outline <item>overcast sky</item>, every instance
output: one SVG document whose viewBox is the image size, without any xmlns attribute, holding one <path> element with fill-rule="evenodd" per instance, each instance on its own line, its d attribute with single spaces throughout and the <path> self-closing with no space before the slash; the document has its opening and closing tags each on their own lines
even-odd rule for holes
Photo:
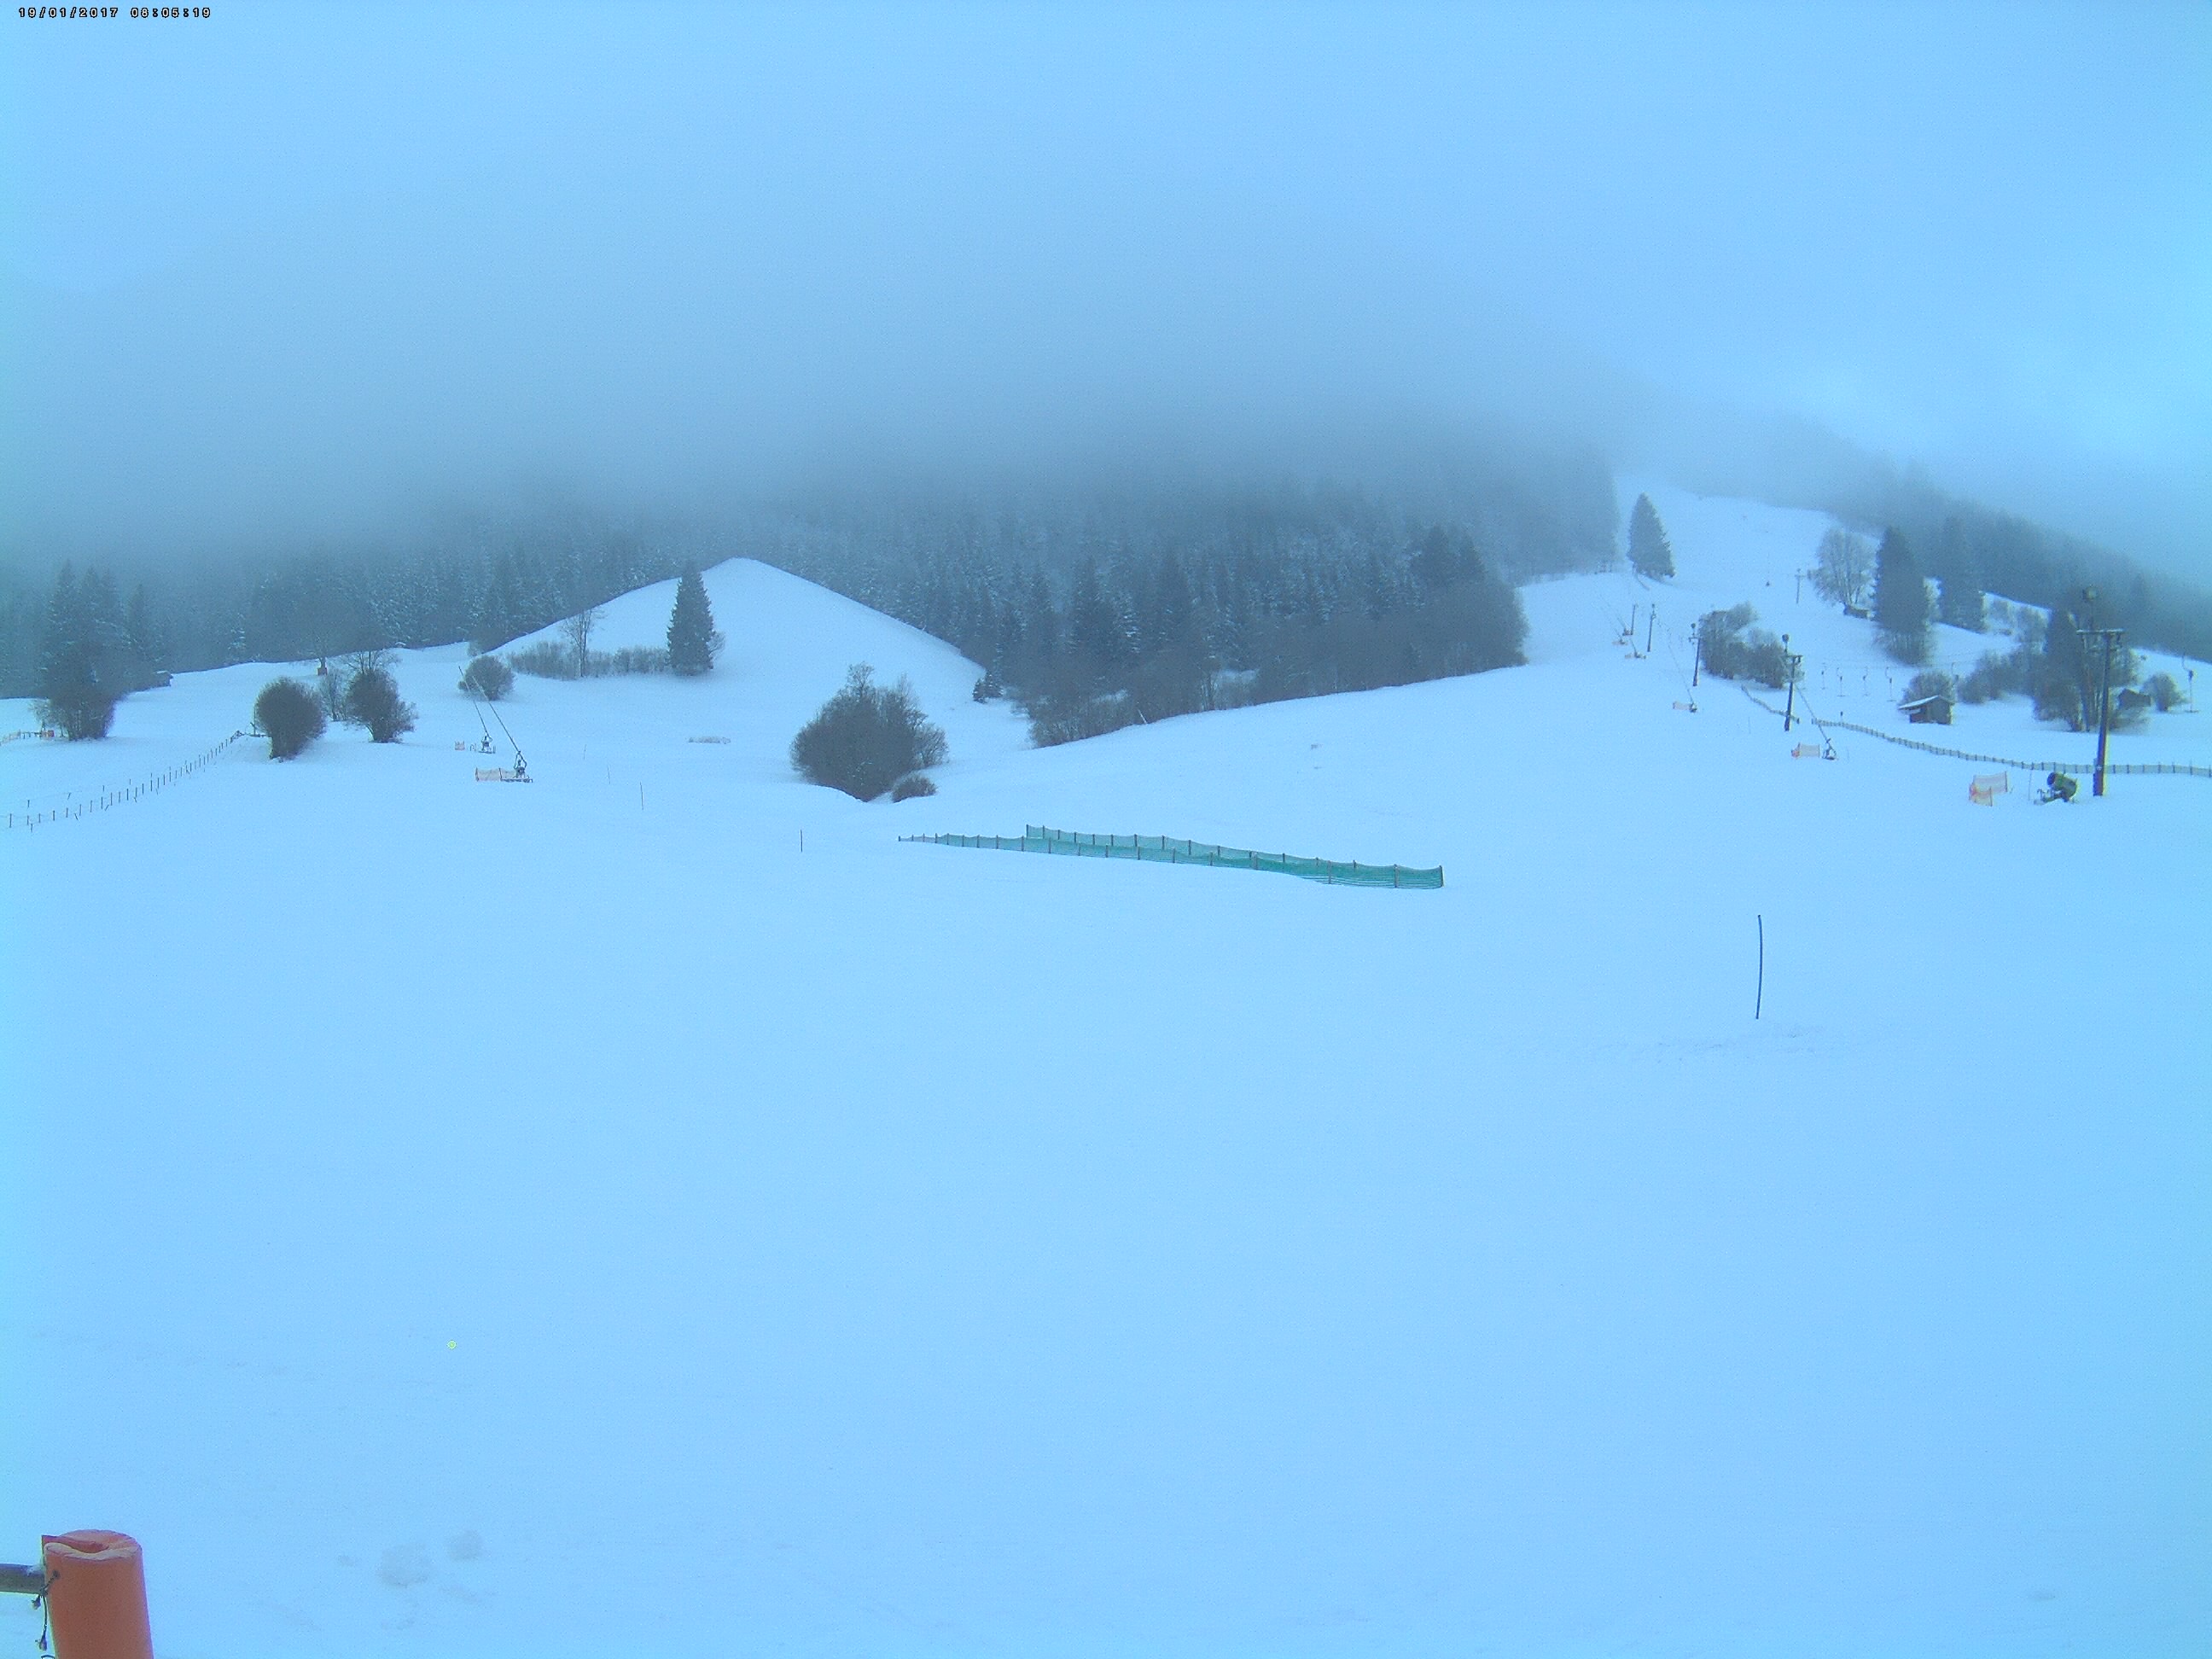
<svg viewBox="0 0 2212 1659">
<path fill-rule="evenodd" d="M 207 21 L 21 21 L 0 26 L 2 537 L 23 553 L 177 549 L 358 526 L 431 491 L 491 490 L 527 476 L 671 505 L 851 450 L 994 460 L 1132 424 L 1245 440 L 1376 416 L 1517 408 L 1619 439 L 1624 407 L 1652 398 L 1807 416 L 1954 487 L 2207 574 L 2212 544 L 2212 5 L 1302 7 L 771 8 L 217 2 Z"/>
</svg>

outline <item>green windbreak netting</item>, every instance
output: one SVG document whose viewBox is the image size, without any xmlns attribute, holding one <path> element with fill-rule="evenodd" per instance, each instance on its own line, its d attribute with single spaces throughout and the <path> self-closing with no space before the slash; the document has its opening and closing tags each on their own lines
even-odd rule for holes
<svg viewBox="0 0 2212 1659">
<path fill-rule="evenodd" d="M 1283 873 L 1330 884 L 1405 889 L 1440 889 L 1443 884 L 1443 867 L 1422 868 L 1339 861 L 1235 848 L 1164 836 L 1097 835 L 1027 825 L 1021 837 L 945 834 L 900 837 L 903 841 L 988 849 L 1209 866 Z"/>
</svg>

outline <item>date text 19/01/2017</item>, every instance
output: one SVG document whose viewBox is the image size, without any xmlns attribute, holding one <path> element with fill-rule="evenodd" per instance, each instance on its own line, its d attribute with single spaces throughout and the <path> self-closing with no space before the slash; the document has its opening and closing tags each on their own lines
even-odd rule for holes
<svg viewBox="0 0 2212 1659">
<path fill-rule="evenodd" d="M 212 15 L 212 6 L 88 6 L 49 4 L 18 6 L 18 19 L 31 21 L 101 21 L 124 16 L 135 20 L 176 19 L 205 20 Z"/>
</svg>

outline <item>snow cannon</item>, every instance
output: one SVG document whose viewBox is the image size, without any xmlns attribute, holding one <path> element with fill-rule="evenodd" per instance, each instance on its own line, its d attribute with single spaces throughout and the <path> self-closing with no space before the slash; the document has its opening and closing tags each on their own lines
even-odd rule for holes
<svg viewBox="0 0 2212 1659">
<path fill-rule="evenodd" d="M 42 1537 L 42 1565 L 39 1567 L 0 1565 L 0 1591 L 42 1597 L 53 1638 L 55 1659 L 154 1659 L 140 1546 L 128 1535 L 107 1530 L 88 1529 Z"/>
</svg>

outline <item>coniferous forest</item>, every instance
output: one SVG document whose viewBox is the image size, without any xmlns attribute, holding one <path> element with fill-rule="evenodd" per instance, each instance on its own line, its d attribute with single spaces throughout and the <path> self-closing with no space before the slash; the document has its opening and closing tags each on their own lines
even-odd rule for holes
<svg viewBox="0 0 2212 1659">
<path fill-rule="evenodd" d="M 41 664 L 64 640 L 120 696 L 157 676 L 243 661 L 291 662 L 384 647 L 465 642 L 484 652 L 640 586 L 731 556 L 752 556 L 830 587 L 947 641 L 986 668 L 977 696 L 1012 697 L 1029 711 L 1037 740 L 1048 744 L 1198 709 L 1461 675 L 1518 662 L 1525 628 L 1514 582 L 1608 563 L 1614 556 L 1612 479 L 1595 456 L 1494 467 L 1445 491 L 1294 484 L 946 491 L 844 488 L 750 506 L 713 525 L 638 526 L 577 511 L 410 543 L 198 563 L 0 574 L 0 694 L 42 695 Z"/>
<path fill-rule="evenodd" d="M 42 569 L 20 550 L 0 563 L 0 696 L 67 696 L 94 705 L 158 683 L 161 675 L 248 661 L 288 663 L 386 647 L 459 643 L 486 652 L 641 586 L 731 556 L 752 556 L 826 586 L 945 640 L 986 669 L 975 693 L 1015 700 L 1046 744 L 1196 710 L 1432 679 L 1518 663 L 1525 629 L 1515 584 L 1614 562 L 1616 508 L 1611 472 L 1594 453 L 1542 453 L 1522 446 L 1418 484 L 1162 483 L 956 489 L 885 485 L 825 488 L 752 503 L 710 521 L 625 520 L 573 507 L 473 520 L 380 542 L 196 560 L 152 559 Z M 2066 611 L 2089 579 L 2100 585 L 2104 611 L 2140 645 L 2212 656 L 2212 599 L 2191 586 L 2144 573 L 2117 556 L 1984 507 L 1918 495 L 1885 502 L 1910 521 L 1942 596 L 1942 619 L 1972 627 L 1984 594 Z M 1819 503 L 1849 517 L 1869 504 L 1840 498 Z"/>
</svg>

